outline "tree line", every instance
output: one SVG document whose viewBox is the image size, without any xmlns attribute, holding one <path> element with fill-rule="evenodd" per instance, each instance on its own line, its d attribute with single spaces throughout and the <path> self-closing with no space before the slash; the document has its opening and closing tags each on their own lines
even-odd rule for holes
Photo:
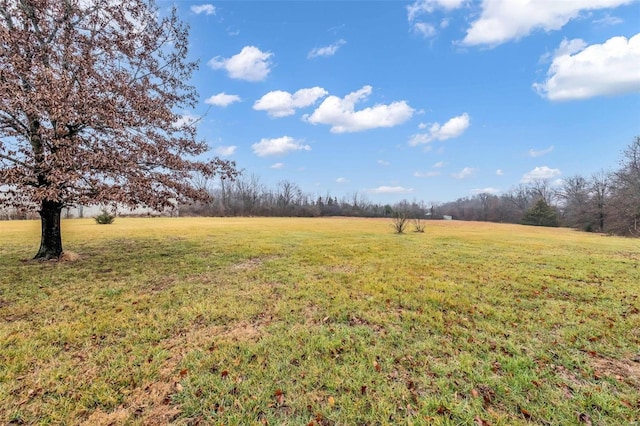
<svg viewBox="0 0 640 426">
<path fill-rule="evenodd" d="M 619 235 L 640 236 L 640 137 L 637 136 L 623 152 L 618 169 L 610 172 L 600 171 L 589 176 L 575 175 L 564 179 L 560 185 L 554 185 L 548 180 L 537 180 L 528 184 L 522 184 L 499 196 L 485 193 L 452 201 L 441 205 L 440 210 L 460 220 L 472 220 L 513 223 L 538 224 L 552 226 L 564 226 L 591 232 L 601 232 Z M 542 220 L 544 215 L 547 215 L 547 220 Z"/>
<path fill-rule="evenodd" d="M 318 195 L 306 193 L 295 183 L 290 181 L 280 181 L 274 189 L 264 185 L 256 175 L 241 175 L 235 180 L 222 179 L 218 182 L 202 177 L 194 179 L 193 185 L 208 192 L 211 197 L 209 201 L 195 204 L 185 204 L 180 207 L 180 215 L 241 216 L 274 216 L 309 217 L 334 216 L 391 217 L 399 213 L 409 218 L 438 219 L 449 217 L 457 220 L 482 221 L 549 226 L 565 226 L 589 232 L 599 232 L 631 236 L 640 236 L 640 135 L 624 150 L 618 170 L 609 172 L 601 171 L 588 176 L 576 175 L 565 178 L 559 186 L 546 178 L 519 185 L 500 195 L 484 193 L 443 203 L 404 200 L 394 205 L 373 203 L 362 193 L 355 193 L 339 199 L 329 193 Z"/>
</svg>

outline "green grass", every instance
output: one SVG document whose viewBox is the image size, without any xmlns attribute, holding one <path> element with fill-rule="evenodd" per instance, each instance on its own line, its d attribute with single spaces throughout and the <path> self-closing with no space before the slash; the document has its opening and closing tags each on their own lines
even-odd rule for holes
<svg viewBox="0 0 640 426">
<path fill-rule="evenodd" d="M 460 222 L 427 222 L 426 233 L 394 234 L 389 220 L 349 219 L 258 219 L 254 218 L 118 219 L 110 226 L 97 225 L 92 219 L 63 221 L 64 249 L 80 254 L 79 261 L 31 263 L 39 239 L 37 222 L 0 222 L 0 423 L 27 424 L 268 424 L 275 425 L 438 424 L 449 425 L 588 424 L 628 424 L 635 421 L 640 405 L 640 250 L 639 241 L 556 229 Z"/>
</svg>

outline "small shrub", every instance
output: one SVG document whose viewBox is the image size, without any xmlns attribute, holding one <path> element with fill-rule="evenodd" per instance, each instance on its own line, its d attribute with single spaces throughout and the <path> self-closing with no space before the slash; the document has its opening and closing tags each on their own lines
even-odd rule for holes
<svg viewBox="0 0 640 426">
<path fill-rule="evenodd" d="M 412 222 L 414 226 L 414 232 L 423 233 L 424 233 L 425 227 L 425 225 L 421 218 L 414 218 L 412 221 Z"/>
<path fill-rule="evenodd" d="M 115 221 L 115 216 L 111 214 L 104 209 L 103 209 L 101 214 L 97 215 L 95 219 L 98 224 L 111 224 Z"/>
<path fill-rule="evenodd" d="M 392 221 L 392 225 L 394 229 L 396 234 L 402 234 L 404 231 L 408 222 L 408 219 L 406 213 L 402 212 L 394 212 L 393 214 Z"/>
</svg>

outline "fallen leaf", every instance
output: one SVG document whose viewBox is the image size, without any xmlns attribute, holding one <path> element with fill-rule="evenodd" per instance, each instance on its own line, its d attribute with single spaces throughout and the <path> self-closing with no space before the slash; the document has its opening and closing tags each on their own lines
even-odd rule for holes
<svg viewBox="0 0 640 426">
<path fill-rule="evenodd" d="M 593 425 L 592 424 L 592 421 L 589 415 L 585 413 L 580 413 L 578 416 L 579 423 L 580 422 L 584 423 L 589 426 Z"/>
<path fill-rule="evenodd" d="M 335 404 L 335 399 L 331 396 L 329 396 L 327 400 L 328 401 L 328 405 L 331 407 L 333 407 Z"/>
<path fill-rule="evenodd" d="M 478 398 L 480 396 L 478 391 L 476 389 L 472 389 L 471 392 L 472 397 L 474 398 Z"/>
<path fill-rule="evenodd" d="M 375 372 L 379 372 L 381 371 L 381 367 L 377 360 L 374 360 L 373 363 L 374 369 L 377 371 Z"/>
<path fill-rule="evenodd" d="M 274 395 L 276 398 L 276 402 L 280 405 L 282 405 L 284 402 L 284 393 L 281 389 L 277 389 L 274 393 Z"/>
<path fill-rule="evenodd" d="M 489 426 L 492 424 L 488 421 L 483 419 L 478 416 L 476 416 L 474 420 L 477 426 Z"/>
</svg>

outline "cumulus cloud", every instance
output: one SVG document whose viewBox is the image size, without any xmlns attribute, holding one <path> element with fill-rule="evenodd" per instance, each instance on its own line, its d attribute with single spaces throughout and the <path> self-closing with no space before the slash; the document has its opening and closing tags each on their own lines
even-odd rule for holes
<svg viewBox="0 0 640 426">
<path fill-rule="evenodd" d="M 201 5 L 192 5 L 190 9 L 191 9 L 192 12 L 196 14 L 200 14 L 204 13 L 206 15 L 215 15 L 216 11 L 216 7 L 211 4 L 203 4 Z"/>
<path fill-rule="evenodd" d="M 379 104 L 356 111 L 355 104 L 367 98 L 372 92 L 372 87 L 367 85 L 355 92 L 350 93 L 343 98 L 332 96 L 327 97 L 311 115 L 305 115 L 304 120 L 312 124 L 326 124 L 331 126 L 331 133 L 342 133 L 355 132 L 384 127 L 393 127 L 403 123 L 412 117 L 414 110 L 404 101 L 393 102 L 388 105 Z"/>
<path fill-rule="evenodd" d="M 441 141 L 457 137 L 463 134 L 470 125 L 470 117 L 466 112 L 461 115 L 450 119 L 443 125 L 436 123 L 432 124 L 426 133 L 420 133 L 412 135 L 409 140 L 409 145 L 414 146 L 422 144 L 426 144 L 434 140 L 439 140 Z"/>
<path fill-rule="evenodd" d="M 407 188 L 400 186 L 379 186 L 379 187 L 371 189 L 367 191 L 375 194 L 397 194 L 410 193 L 415 190 L 412 188 Z"/>
<path fill-rule="evenodd" d="M 443 161 L 440 161 L 436 163 L 431 167 L 436 168 L 440 168 L 444 167 L 447 163 Z"/>
<path fill-rule="evenodd" d="M 304 150 L 308 151 L 312 148 L 308 145 L 304 145 L 299 141 L 287 136 L 282 136 L 284 137 L 270 139 L 264 138 L 259 142 L 252 145 L 253 152 L 257 155 L 261 157 L 275 155 L 283 155 L 293 151 L 297 151 Z"/>
<path fill-rule="evenodd" d="M 497 169 L 495 173 L 498 176 L 502 176 L 504 175 L 504 171 L 501 169 Z"/>
<path fill-rule="evenodd" d="M 207 64 L 214 69 L 222 69 L 226 70 L 230 78 L 244 80 L 253 82 L 262 81 L 267 77 L 270 72 L 272 52 L 263 52 L 258 48 L 254 46 L 246 46 L 242 48 L 241 52 L 229 58 L 223 58 L 218 56 L 211 59 Z"/>
<path fill-rule="evenodd" d="M 554 150 L 554 146 L 553 145 L 545 149 L 539 150 L 530 149 L 528 153 L 529 157 L 539 157 L 547 154 L 553 151 Z"/>
<path fill-rule="evenodd" d="M 226 157 L 234 154 L 237 148 L 237 146 L 220 146 L 216 148 L 215 148 L 214 152 L 218 155 L 224 157 Z"/>
<path fill-rule="evenodd" d="M 524 174 L 521 180 L 521 183 L 530 183 L 539 180 L 551 179 L 559 176 L 561 173 L 560 169 L 555 169 L 544 166 L 540 167 L 536 167 L 528 173 Z"/>
<path fill-rule="evenodd" d="M 413 173 L 413 177 L 424 178 L 439 176 L 442 173 L 439 171 L 431 171 L 423 172 L 417 171 Z"/>
<path fill-rule="evenodd" d="M 536 30 L 552 31 L 560 29 L 571 20 L 579 17 L 581 12 L 602 9 L 614 8 L 629 3 L 635 0 L 573 0 L 569 1 L 529 0 L 483 0 L 480 17 L 472 23 L 462 43 L 469 46 L 476 45 L 497 45 L 524 37 Z"/>
<path fill-rule="evenodd" d="M 464 179 L 473 175 L 477 170 L 478 169 L 468 167 L 464 167 L 460 172 L 451 174 L 452 177 L 459 180 Z"/>
<path fill-rule="evenodd" d="M 328 46 L 321 47 L 317 48 L 313 48 L 307 55 L 308 58 L 323 57 L 327 57 L 335 55 L 338 50 L 342 45 L 346 44 L 346 40 L 341 39 L 336 42 Z"/>
<path fill-rule="evenodd" d="M 316 86 L 317 87 L 301 89 L 293 94 L 285 91 L 272 91 L 266 94 L 260 99 L 255 102 L 253 106 L 253 110 L 266 111 L 268 115 L 275 118 L 289 116 L 294 114 L 296 109 L 306 107 L 312 105 L 318 100 L 329 93 L 324 89 Z"/>
<path fill-rule="evenodd" d="M 271 169 L 282 169 L 284 167 L 284 163 L 280 162 L 277 162 L 270 166 Z"/>
<path fill-rule="evenodd" d="M 240 102 L 241 98 L 237 95 L 231 95 L 223 92 L 212 96 L 205 100 L 205 103 L 211 105 L 223 107 L 226 107 L 231 104 L 236 102 Z"/>
<path fill-rule="evenodd" d="M 344 183 L 348 182 L 348 179 L 347 179 L 343 177 L 340 177 L 336 179 L 336 182 L 339 183 Z"/>
<path fill-rule="evenodd" d="M 577 100 L 600 96 L 640 92 L 640 36 L 640 32 L 629 39 L 622 36 L 611 38 L 602 44 L 595 44 L 588 46 L 581 39 L 564 40 L 556 51 L 551 65 L 547 73 L 547 80 L 542 83 L 536 83 L 532 85 L 539 95 L 553 101 Z"/>
</svg>

